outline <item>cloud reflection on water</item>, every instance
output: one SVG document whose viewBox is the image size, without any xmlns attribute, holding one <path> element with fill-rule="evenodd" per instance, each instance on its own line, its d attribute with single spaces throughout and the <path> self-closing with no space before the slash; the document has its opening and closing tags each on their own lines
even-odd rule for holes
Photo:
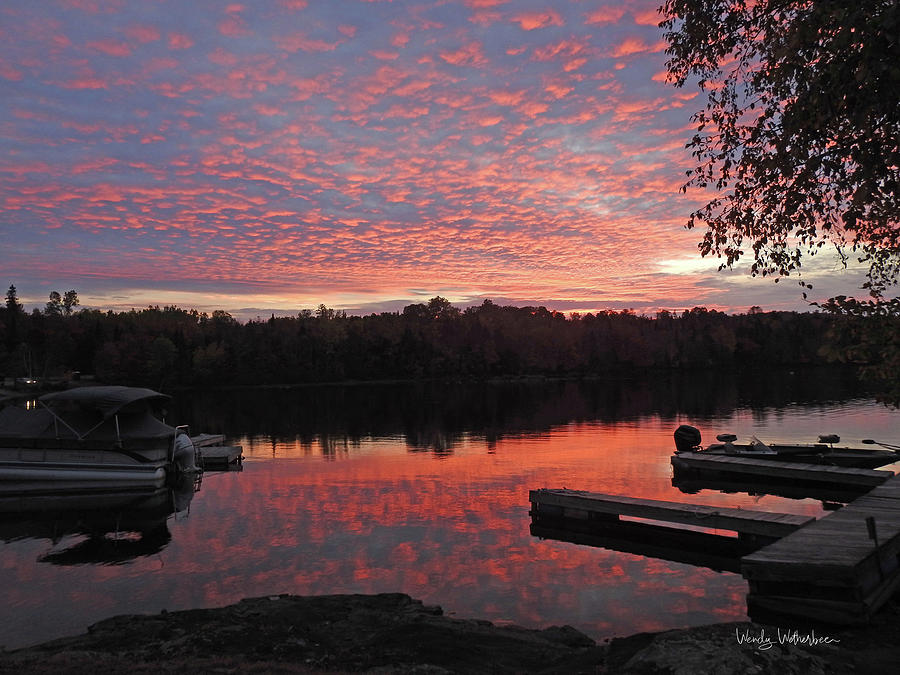
<svg viewBox="0 0 900 675">
<path fill-rule="evenodd" d="M 311 388 L 297 391 L 228 391 L 180 399 L 171 415 L 189 419 L 195 428 L 226 431 L 232 441 L 243 444 L 246 460 L 241 473 L 207 473 L 188 510 L 167 521 L 172 540 L 158 551 L 117 566 L 81 565 L 62 567 L 37 562 L 53 545 L 30 536 L 0 543 L 0 571 L 7 577 L 0 619 L 7 648 L 80 631 L 93 622 L 113 614 L 223 605 L 244 597 L 286 592 L 301 594 L 402 591 L 459 615 L 537 626 L 568 623 L 598 637 L 744 618 L 746 585 L 739 576 L 633 554 L 535 538 L 529 533 L 528 490 L 541 487 L 566 487 L 647 498 L 814 514 L 822 513 L 819 502 L 714 492 L 686 495 L 672 488 L 669 461 L 674 426 L 683 421 L 698 424 L 706 436 L 723 427 L 738 433 L 764 428 L 773 432 L 818 430 L 823 421 L 846 436 L 868 436 L 870 428 L 896 429 L 897 414 L 861 400 L 833 403 L 837 391 L 821 385 L 801 403 L 767 407 L 751 397 L 743 407 L 734 407 L 739 397 L 725 387 L 689 397 L 677 386 L 630 383 L 624 388 L 610 383 L 554 383 L 524 391 L 502 386 L 493 395 L 479 398 L 471 387 L 426 403 L 417 387 L 398 398 L 396 388 L 362 387 L 352 392 Z M 439 454 L 410 442 L 416 429 L 435 429 L 451 441 Z M 331 407 L 337 403 L 366 403 L 368 413 Z M 803 390 L 786 385 L 782 395 L 802 399 Z M 217 414 L 223 426 L 210 424 Z"/>
</svg>

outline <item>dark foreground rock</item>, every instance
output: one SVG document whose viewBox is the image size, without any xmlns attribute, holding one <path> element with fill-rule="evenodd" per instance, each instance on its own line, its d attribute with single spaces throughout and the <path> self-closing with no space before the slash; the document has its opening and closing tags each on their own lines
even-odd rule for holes
<svg viewBox="0 0 900 675">
<path fill-rule="evenodd" d="M 247 599 L 225 608 L 181 611 L 147 616 L 119 616 L 93 624 L 85 635 L 57 640 L 0 657 L 0 672 L 56 673 L 66 671 L 149 673 L 202 671 L 254 673 L 367 672 L 402 673 L 491 673 L 539 671 L 565 673 L 592 672 L 602 662 L 604 650 L 575 629 L 567 627 L 538 630 L 493 625 L 485 621 L 455 619 L 443 616 L 440 607 L 428 607 L 404 594 L 299 597 L 286 595 Z"/>
<path fill-rule="evenodd" d="M 852 630 L 792 630 L 747 623 L 724 624 L 621 638 L 600 646 L 570 626 L 536 630 L 444 616 L 438 607 L 428 607 L 404 594 L 301 597 L 285 595 L 248 599 L 228 607 L 110 618 L 91 626 L 86 634 L 0 654 L 0 673 L 186 673 L 423 673 L 596 673 L 681 674 L 847 673 L 892 672 L 900 658 L 900 610 L 894 602 L 869 627 Z"/>
</svg>

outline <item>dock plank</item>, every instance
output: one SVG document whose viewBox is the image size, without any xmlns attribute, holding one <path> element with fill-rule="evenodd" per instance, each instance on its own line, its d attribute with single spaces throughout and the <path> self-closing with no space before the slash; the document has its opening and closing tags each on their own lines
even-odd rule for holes
<svg viewBox="0 0 900 675">
<path fill-rule="evenodd" d="M 672 455 L 671 464 L 675 469 L 704 471 L 709 472 L 736 473 L 752 476 L 763 476 L 770 479 L 775 478 L 788 479 L 807 482 L 826 483 L 842 486 L 875 486 L 884 483 L 894 475 L 893 471 L 855 468 L 725 456 L 726 455 L 703 455 L 703 453 L 691 452 Z"/>
<path fill-rule="evenodd" d="M 202 446 L 198 448 L 200 457 L 200 464 L 204 469 L 217 468 L 226 468 L 231 465 L 240 463 L 242 459 L 242 446 L 229 446 L 213 445 L 211 446 Z"/>
<path fill-rule="evenodd" d="M 871 616 L 900 584 L 900 501 L 897 497 L 900 486 L 900 477 L 894 477 L 850 504 L 741 559 L 741 572 L 750 583 L 752 604 L 770 609 L 776 606 L 785 611 L 818 618 L 814 608 L 822 608 L 822 601 L 808 602 L 804 599 L 813 584 L 820 589 L 837 588 L 859 600 L 843 607 L 845 622 L 853 623 Z M 841 603 L 835 603 L 827 613 L 835 621 L 842 616 Z M 872 540 L 866 520 L 873 517 L 879 542 Z"/>
<path fill-rule="evenodd" d="M 220 445 L 224 444 L 225 436 L 222 434 L 213 434 L 203 433 L 195 436 L 191 436 L 191 440 L 195 447 L 199 448 L 207 446 Z"/>
<path fill-rule="evenodd" d="M 623 516 L 678 523 L 712 529 L 732 530 L 741 533 L 774 537 L 784 536 L 813 521 L 812 517 L 733 508 L 644 499 L 622 496 L 561 489 L 544 489 L 530 491 L 529 498 L 536 512 L 540 513 L 542 508 L 551 507 L 574 510 L 581 516 L 585 514 L 601 514 L 614 517 Z"/>
</svg>

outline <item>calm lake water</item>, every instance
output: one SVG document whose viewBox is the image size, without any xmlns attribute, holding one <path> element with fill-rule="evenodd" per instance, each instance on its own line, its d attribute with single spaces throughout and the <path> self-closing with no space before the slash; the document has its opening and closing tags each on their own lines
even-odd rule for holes
<svg viewBox="0 0 900 675">
<path fill-rule="evenodd" d="M 660 381 L 626 380 L 474 385 L 372 385 L 176 393 L 167 421 L 190 424 L 193 432 L 220 432 L 245 449 L 243 471 L 204 474 L 199 489 L 145 496 L 107 495 L 92 502 L 1 498 L 0 525 L 0 645 L 12 648 L 84 631 L 89 624 L 113 615 L 225 605 L 245 597 L 282 593 L 304 594 L 404 592 L 455 615 L 537 627 L 568 623 L 596 638 L 745 618 L 746 584 L 739 575 L 617 551 L 539 539 L 529 534 L 528 490 L 543 487 L 564 487 L 651 498 L 822 515 L 822 502 L 706 490 L 687 495 L 671 485 L 672 431 L 683 422 L 699 427 L 706 441 L 723 431 L 769 439 L 814 440 L 819 433 L 839 433 L 848 443 L 866 437 L 898 441 L 900 414 L 863 397 L 845 378 L 800 372 L 775 377 L 688 376 Z"/>
</svg>

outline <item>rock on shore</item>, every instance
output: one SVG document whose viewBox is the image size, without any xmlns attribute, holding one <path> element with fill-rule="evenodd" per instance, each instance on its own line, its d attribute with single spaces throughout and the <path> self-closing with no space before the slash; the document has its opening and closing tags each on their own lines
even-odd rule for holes
<svg viewBox="0 0 900 675">
<path fill-rule="evenodd" d="M 247 599 L 227 607 L 114 617 L 92 625 L 84 635 L 60 639 L 29 648 L 0 653 L 0 673 L 45 673 L 88 672 L 149 674 L 195 672 L 240 673 L 348 673 L 353 672 L 414 674 L 467 673 L 616 673 L 671 674 L 858 673 L 892 670 L 900 656 L 900 612 L 893 603 L 874 625 L 853 631 L 817 633 L 834 640 L 815 644 L 781 644 L 776 629 L 748 623 L 727 624 L 633 636 L 601 645 L 569 626 L 536 630 L 444 616 L 440 608 L 427 606 L 401 593 L 373 595 L 339 595 L 304 597 L 284 595 Z M 761 644 L 768 637 L 771 647 Z"/>
</svg>

